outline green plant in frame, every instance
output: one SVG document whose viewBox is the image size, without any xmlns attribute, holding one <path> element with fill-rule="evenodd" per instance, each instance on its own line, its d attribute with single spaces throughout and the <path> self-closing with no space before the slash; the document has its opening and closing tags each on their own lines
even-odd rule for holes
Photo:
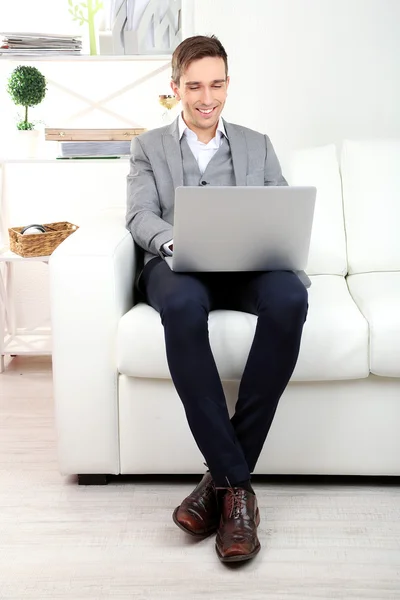
<svg viewBox="0 0 400 600">
<path fill-rule="evenodd" d="M 103 3 L 98 0 L 88 0 L 74 4 L 73 0 L 68 0 L 70 14 L 72 15 L 74 21 L 78 21 L 81 27 L 84 23 L 88 23 L 89 32 L 90 50 L 90 55 L 97 55 L 97 50 L 95 28 L 95 16 L 98 11 L 103 8 Z"/>
<path fill-rule="evenodd" d="M 19 130 L 30 130 L 34 129 L 34 124 L 28 121 L 28 107 L 32 107 L 38 104 L 44 99 L 47 89 L 46 80 L 42 73 L 35 67 L 29 66 L 18 66 L 11 74 L 8 80 L 7 90 L 15 104 L 20 105 L 25 107 L 25 118 L 16 125 Z"/>
</svg>

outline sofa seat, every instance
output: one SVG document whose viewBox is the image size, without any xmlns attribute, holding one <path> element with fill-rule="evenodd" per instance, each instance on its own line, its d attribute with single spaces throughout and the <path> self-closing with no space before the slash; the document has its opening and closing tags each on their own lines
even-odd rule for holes
<svg viewBox="0 0 400 600">
<path fill-rule="evenodd" d="M 365 317 L 369 321 L 370 331 L 370 371 L 376 375 L 388 377 L 400 377 L 400 272 L 377 272 L 352 275 L 347 279 L 350 292 Z"/>
<path fill-rule="evenodd" d="M 368 325 L 349 293 L 344 277 L 329 275 L 311 276 L 312 285 L 309 291 L 309 309 L 307 321 L 304 329 L 299 359 L 293 377 L 293 381 L 314 381 L 354 379 L 368 377 L 369 372 L 368 355 Z M 127 312 L 119 321 L 117 341 L 117 359 L 118 369 L 121 374 L 134 377 L 158 379 L 170 379 L 166 356 L 163 329 L 159 315 L 155 310 L 146 304 L 140 303 Z M 243 372 L 254 335 L 257 318 L 253 315 L 236 311 L 222 310 L 211 311 L 209 318 L 210 342 L 220 375 L 223 380 L 239 380 Z"/>
</svg>

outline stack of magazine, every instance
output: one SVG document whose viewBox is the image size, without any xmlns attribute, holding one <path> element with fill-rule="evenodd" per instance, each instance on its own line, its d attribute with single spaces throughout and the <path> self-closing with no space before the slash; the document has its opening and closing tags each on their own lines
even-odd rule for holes
<svg viewBox="0 0 400 600">
<path fill-rule="evenodd" d="M 74 36 L 58 34 L 22 33 L 0 33 L 0 55 L 13 55 L 30 56 L 37 55 L 41 56 L 80 55 L 82 50 L 82 42 L 79 36 Z"/>
</svg>

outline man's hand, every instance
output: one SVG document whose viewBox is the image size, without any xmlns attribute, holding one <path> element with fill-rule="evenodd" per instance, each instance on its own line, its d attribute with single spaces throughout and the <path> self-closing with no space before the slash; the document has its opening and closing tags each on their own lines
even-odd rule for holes
<svg viewBox="0 0 400 600">
<path fill-rule="evenodd" d="M 163 251 L 166 256 L 172 256 L 173 254 L 173 240 L 169 240 L 171 241 L 166 243 L 163 245 Z"/>
</svg>

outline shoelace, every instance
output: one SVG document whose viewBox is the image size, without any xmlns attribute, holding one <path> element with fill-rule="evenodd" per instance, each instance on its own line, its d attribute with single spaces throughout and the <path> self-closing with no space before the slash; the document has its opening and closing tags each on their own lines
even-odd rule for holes
<svg viewBox="0 0 400 600">
<path fill-rule="evenodd" d="M 204 492 L 204 497 L 208 498 L 214 491 L 215 494 L 216 489 L 215 487 L 214 480 L 211 478 L 210 482 L 207 485 Z M 206 467 L 208 470 L 208 466 L 207 463 L 203 463 Z"/>
<path fill-rule="evenodd" d="M 215 489 L 213 481 L 211 479 L 211 481 L 206 487 L 203 495 L 206 499 L 207 498 L 214 492 L 215 492 Z"/>
<path fill-rule="evenodd" d="M 216 493 L 216 490 L 215 485 L 213 479 L 210 479 L 210 480 L 207 484 L 203 490 L 202 494 L 203 500 L 207 500 L 210 495 L 212 495 L 212 493 Z"/>
<path fill-rule="evenodd" d="M 229 518 L 240 518 L 242 511 L 245 507 L 245 503 L 247 495 L 246 490 L 231 488 L 227 488 L 226 493 L 226 497 L 229 504 Z"/>
</svg>

